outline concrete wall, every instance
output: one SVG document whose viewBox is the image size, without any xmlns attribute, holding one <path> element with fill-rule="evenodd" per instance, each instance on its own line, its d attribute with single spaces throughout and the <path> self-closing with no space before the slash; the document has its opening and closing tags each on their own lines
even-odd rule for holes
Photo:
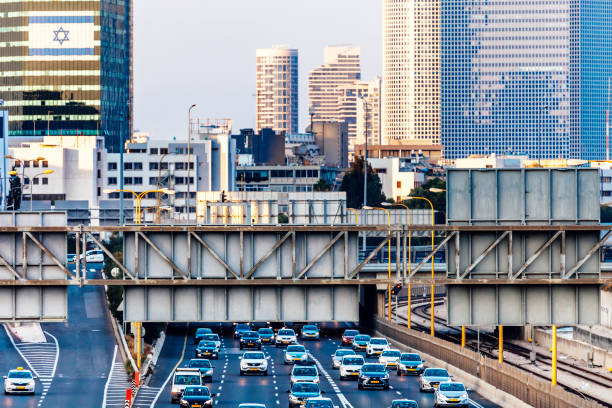
<svg viewBox="0 0 612 408">
<path fill-rule="evenodd" d="M 609 328 L 612 328 L 612 291 L 603 291 L 602 289 L 600 296 L 601 308 L 600 317 L 601 315 L 601 320 L 600 324 Z"/>
<path fill-rule="evenodd" d="M 571 340 L 560 337 L 557 337 L 557 348 L 559 353 L 567 355 L 587 361 L 590 354 L 593 353 L 593 363 L 596 365 L 601 365 L 606 368 L 612 366 L 612 352 L 608 351 L 604 349 L 592 346 L 585 342 L 576 340 Z M 543 330 L 537 329 L 535 332 L 535 339 L 536 343 L 549 348 L 552 347 L 552 338 L 551 334 Z"/>
</svg>

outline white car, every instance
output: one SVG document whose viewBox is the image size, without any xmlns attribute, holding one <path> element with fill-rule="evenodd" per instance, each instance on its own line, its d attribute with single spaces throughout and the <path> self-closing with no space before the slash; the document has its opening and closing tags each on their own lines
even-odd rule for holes
<svg viewBox="0 0 612 408">
<path fill-rule="evenodd" d="M 369 358 L 373 356 L 378 356 L 382 354 L 382 352 L 389 349 L 389 345 L 387 339 L 383 338 L 379 338 L 373 337 L 375 338 L 371 338 L 366 348 L 366 358 Z"/>
<path fill-rule="evenodd" d="M 275 343 L 276 347 L 287 346 L 291 344 L 297 344 L 297 338 L 295 333 L 293 329 L 288 329 L 284 328 L 284 329 L 279 330 L 277 334 L 275 339 Z"/>
<path fill-rule="evenodd" d="M 21 367 L 14 370 L 10 370 L 7 376 L 4 376 L 4 390 L 5 394 L 18 393 L 25 393 L 34 394 L 36 385 L 35 384 L 35 378 L 30 370 L 25 370 Z"/>
<path fill-rule="evenodd" d="M 250 351 L 244 353 L 240 358 L 240 375 L 242 376 L 249 373 L 252 374 L 256 374 L 263 373 L 264 377 L 268 375 L 268 357 L 265 356 L 263 352 L 259 351 Z"/>
<path fill-rule="evenodd" d="M 331 355 L 332 359 L 332 368 L 335 369 L 339 369 L 341 363 L 344 356 L 351 355 L 356 355 L 356 354 L 353 350 L 349 349 L 340 348 L 335 351 L 335 353 Z"/>
<path fill-rule="evenodd" d="M 101 250 L 91 250 L 86 252 L 86 262 L 91 263 L 100 263 L 104 262 L 104 252 Z M 83 257 L 81 253 L 80 258 L 81 260 Z"/>
<path fill-rule="evenodd" d="M 394 349 L 383 350 L 378 360 L 380 364 L 384 364 L 387 369 L 397 370 L 398 368 L 401 355 L 401 351 Z"/>
<path fill-rule="evenodd" d="M 351 379 L 358 379 L 361 368 L 365 363 L 365 359 L 359 355 L 348 355 L 343 358 L 339 368 L 340 380 Z"/>
</svg>

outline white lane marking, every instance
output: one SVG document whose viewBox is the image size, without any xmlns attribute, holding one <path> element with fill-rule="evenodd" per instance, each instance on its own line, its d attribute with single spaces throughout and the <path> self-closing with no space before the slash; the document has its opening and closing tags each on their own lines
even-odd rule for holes
<svg viewBox="0 0 612 408">
<path fill-rule="evenodd" d="M 347 399 L 336 384 L 332 378 L 319 361 L 309 352 L 310 356 L 316 364 L 319 369 L 323 374 L 327 380 L 331 385 L 339 400 L 343 407 L 344 408 L 354 408 Z"/>
<path fill-rule="evenodd" d="M 482 405 L 473 400 L 474 399 L 469 398 L 468 401 L 470 403 L 476 407 L 477 408 L 485 408 Z"/>
<path fill-rule="evenodd" d="M 117 345 L 115 345 L 114 350 L 111 366 L 109 371 L 107 380 L 105 385 L 103 397 L 102 408 L 106 408 L 107 398 L 108 389 L 111 381 L 112 376 L 112 372 L 114 367 L 115 360 L 117 352 Z"/>
</svg>

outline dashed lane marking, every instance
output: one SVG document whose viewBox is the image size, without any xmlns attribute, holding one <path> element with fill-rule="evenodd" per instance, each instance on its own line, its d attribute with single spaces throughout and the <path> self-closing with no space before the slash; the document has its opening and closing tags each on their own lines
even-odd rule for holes
<svg viewBox="0 0 612 408">
<path fill-rule="evenodd" d="M 188 323 L 185 331 L 184 342 L 180 358 L 161 387 L 158 391 L 150 406 L 152 408 L 154 408 L 161 394 L 172 377 L 175 371 L 179 366 L 182 362 L 184 358 L 186 347 L 189 324 Z"/>
<path fill-rule="evenodd" d="M 103 399 L 102 408 L 120 408 L 124 407 L 126 389 L 130 386 L 128 377 L 121 360 L 117 355 L 118 346 L 115 345 L 111 367 L 105 386 Z"/>
<path fill-rule="evenodd" d="M 329 373 L 325 369 L 319 361 L 310 353 L 309 354 L 310 356 L 316 364 L 319 370 L 325 377 L 332 387 L 338 398 L 343 407 L 344 408 L 354 408 L 347 399 L 341 391 Z"/>
</svg>

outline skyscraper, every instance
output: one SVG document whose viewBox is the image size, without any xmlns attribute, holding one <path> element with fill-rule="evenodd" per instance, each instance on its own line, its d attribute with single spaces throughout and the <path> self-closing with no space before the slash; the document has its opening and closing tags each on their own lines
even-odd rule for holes
<svg viewBox="0 0 612 408">
<path fill-rule="evenodd" d="M 309 105 L 309 111 L 314 121 L 323 121 L 338 120 L 338 110 L 339 99 L 342 95 L 342 87 L 351 85 L 361 78 L 360 59 L 360 47 L 346 46 L 326 46 L 324 52 L 324 64 L 310 71 L 308 79 Z"/>
<path fill-rule="evenodd" d="M 474 154 L 526 154 L 535 158 L 568 158 L 601 159 L 606 157 L 606 111 L 608 107 L 608 84 L 612 74 L 612 2 L 603 0 L 534 0 L 518 4 L 502 0 L 442 0 L 442 141 L 447 159 L 459 158 Z"/>
<path fill-rule="evenodd" d="M 383 0 L 383 69 L 382 92 L 382 122 L 383 144 L 411 143 L 417 140 L 421 142 L 439 143 L 440 119 L 440 0 Z"/>
<path fill-rule="evenodd" d="M 10 114 L 9 132 L 11 136 L 77 135 L 92 136 L 100 134 L 105 136 L 107 146 L 111 151 L 119 148 L 121 138 L 125 139 L 130 134 L 131 120 L 131 53 L 132 49 L 131 30 L 131 1 L 102 0 L 80 1 L 63 1 L 49 0 L 27 1 L 10 0 L 0 2 L 0 79 L 0 99 L 4 99 Z"/>
<path fill-rule="evenodd" d="M 256 50 L 256 126 L 257 132 L 264 128 L 270 128 L 277 132 L 298 133 L 298 50 L 282 46 L 276 46 L 272 48 Z"/>
</svg>

